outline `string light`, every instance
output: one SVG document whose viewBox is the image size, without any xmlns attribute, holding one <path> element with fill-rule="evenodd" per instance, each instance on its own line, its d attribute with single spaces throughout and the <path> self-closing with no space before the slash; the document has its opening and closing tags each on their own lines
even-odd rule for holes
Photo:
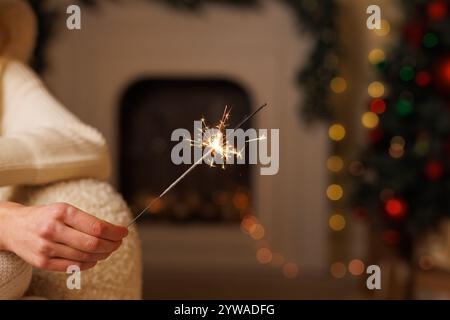
<svg viewBox="0 0 450 320">
<path fill-rule="evenodd" d="M 270 261 L 271 266 L 278 268 L 283 266 L 285 262 L 285 258 L 279 253 L 273 253 L 271 263 Z"/>
<path fill-rule="evenodd" d="M 431 77 L 429 73 L 426 71 L 420 71 L 416 74 L 415 81 L 418 86 L 424 87 L 428 85 L 431 81 Z"/>
<path fill-rule="evenodd" d="M 368 85 L 368 93 L 371 97 L 375 98 L 379 98 L 383 96 L 385 91 L 384 85 L 380 82 L 378 81 L 374 81 Z"/>
<path fill-rule="evenodd" d="M 343 125 L 339 124 L 334 124 L 330 126 L 328 132 L 330 139 L 331 139 L 335 141 L 340 141 L 345 138 L 346 132 L 346 131 Z"/>
<path fill-rule="evenodd" d="M 391 218 L 398 219 L 403 218 L 406 214 L 406 210 L 407 210 L 405 202 L 401 200 L 396 198 L 393 198 L 386 201 L 385 208 L 386 211 Z"/>
<path fill-rule="evenodd" d="M 418 138 L 417 136 L 416 142 L 413 148 L 414 152 L 419 155 L 422 156 L 426 155 L 429 152 L 430 148 L 430 139 L 427 133 L 423 132 L 424 133 L 419 133 Z"/>
<path fill-rule="evenodd" d="M 154 197 L 151 197 L 149 200 L 149 202 L 154 201 L 154 205 L 150 208 L 149 207 L 149 212 L 152 214 L 156 214 L 160 212 L 164 209 L 164 203 L 162 199 Z"/>
<path fill-rule="evenodd" d="M 412 80 L 415 76 L 415 72 L 413 68 L 411 67 L 405 66 L 400 69 L 400 76 L 401 80 L 406 82 Z"/>
<path fill-rule="evenodd" d="M 344 162 L 342 158 L 336 155 L 332 155 L 334 156 L 330 156 L 327 161 L 327 169 L 333 172 L 337 172 L 341 171 L 344 165 Z"/>
<path fill-rule="evenodd" d="M 331 264 L 330 268 L 330 272 L 333 277 L 339 279 L 344 277 L 346 273 L 346 266 L 341 262 L 335 262 Z"/>
<path fill-rule="evenodd" d="M 248 233 L 253 239 L 258 240 L 263 238 L 265 234 L 265 229 L 261 224 L 257 223 L 255 224 L 253 224 Z"/>
<path fill-rule="evenodd" d="M 378 124 L 379 123 L 379 119 L 376 113 L 369 111 L 363 114 L 361 118 L 361 121 L 364 127 L 371 129 L 375 128 Z"/>
<path fill-rule="evenodd" d="M 260 262 L 262 264 L 267 264 L 271 262 L 273 256 L 271 250 L 268 248 L 260 248 L 259 250 L 258 248 L 256 255 L 258 262 Z"/>
<path fill-rule="evenodd" d="M 399 136 L 396 136 L 391 139 L 389 151 L 390 156 L 394 158 L 399 158 L 403 156 L 404 152 L 405 141 L 403 137 Z"/>
<path fill-rule="evenodd" d="M 427 6 L 427 13 L 433 20 L 438 21 L 445 19 L 445 18 L 448 13 L 448 7 L 446 2 L 445 1 L 441 1 L 437 0 L 439 1 L 430 1 Z"/>
<path fill-rule="evenodd" d="M 413 109 L 412 104 L 411 102 L 405 99 L 401 99 L 397 102 L 396 106 L 396 110 L 398 114 L 402 116 L 406 116 L 412 113 Z"/>
<path fill-rule="evenodd" d="M 373 99 L 370 104 L 370 110 L 375 113 L 377 114 L 381 114 L 385 112 L 386 108 L 386 105 L 384 100 L 379 98 L 375 98 L 377 99 Z"/>
<path fill-rule="evenodd" d="M 346 80 L 342 77 L 335 77 L 331 80 L 330 85 L 330 87 L 333 92 L 337 94 L 342 93 L 347 89 L 347 84 Z"/>
<path fill-rule="evenodd" d="M 400 148 L 403 148 L 405 145 L 405 139 L 403 137 L 399 136 L 395 136 L 391 139 L 390 143 L 391 141 L 391 146 L 397 145 L 399 149 Z"/>
<path fill-rule="evenodd" d="M 437 37 L 434 33 L 427 33 L 423 38 L 423 45 L 428 48 L 431 48 L 437 45 L 439 41 Z"/>
<path fill-rule="evenodd" d="M 249 199 L 247 194 L 243 192 L 236 192 L 233 198 L 233 204 L 236 208 L 240 210 L 244 210 L 248 208 L 249 206 Z"/>
<path fill-rule="evenodd" d="M 349 262 L 348 269 L 351 274 L 355 276 L 361 275 L 364 272 L 365 268 L 364 264 L 361 260 L 357 259 L 354 259 Z"/>
<path fill-rule="evenodd" d="M 336 184 L 330 184 L 332 185 L 328 186 L 327 191 L 326 190 L 327 195 L 330 200 L 336 201 L 340 200 L 343 196 L 344 192 L 342 187 L 340 185 Z"/>
<path fill-rule="evenodd" d="M 372 50 L 371 50 L 368 56 L 368 58 L 369 62 L 375 65 L 385 60 L 385 54 L 383 50 L 377 48 Z"/>
<path fill-rule="evenodd" d="M 397 148 L 399 149 L 394 148 L 393 149 L 392 146 L 389 149 L 389 154 L 392 158 L 396 159 L 400 159 L 404 154 L 405 152 L 403 148 Z"/>
<path fill-rule="evenodd" d="M 346 221 L 344 217 L 340 214 L 333 214 L 329 219 L 329 227 L 334 231 L 341 231 L 345 228 L 346 224 Z"/>
<path fill-rule="evenodd" d="M 243 217 L 241 221 L 241 228 L 244 233 L 249 233 L 251 228 L 253 227 L 253 225 L 257 223 L 257 219 L 253 216 L 252 215 L 248 215 L 244 217 Z"/>
<path fill-rule="evenodd" d="M 388 21 L 384 19 L 383 19 L 380 21 L 381 27 L 380 29 L 374 29 L 375 32 L 378 36 L 383 37 L 388 35 L 390 31 L 390 25 Z"/>
<path fill-rule="evenodd" d="M 299 268 L 298 268 L 297 264 L 296 264 L 292 262 L 287 262 L 289 263 L 284 264 L 282 271 L 284 276 L 287 278 L 292 279 L 297 277 L 299 272 Z"/>
</svg>

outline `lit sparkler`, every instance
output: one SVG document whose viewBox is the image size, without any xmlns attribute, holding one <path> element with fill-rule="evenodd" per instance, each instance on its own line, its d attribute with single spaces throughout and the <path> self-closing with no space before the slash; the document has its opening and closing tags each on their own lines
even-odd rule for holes
<svg viewBox="0 0 450 320">
<path fill-rule="evenodd" d="M 214 166 L 214 158 L 218 157 L 221 161 L 223 169 L 226 161 L 232 157 L 242 157 L 242 150 L 237 150 L 229 143 L 228 139 L 234 137 L 225 135 L 225 130 L 228 125 L 228 121 L 231 110 L 225 107 L 222 117 L 218 124 L 212 129 L 208 127 L 205 119 L 202 119 L 202 127 L 200 130 L 202 135 L 208 133 L 205 138 L 198 140 L 189 140 L 194 147 L 205 148 L 205 152 L 202 157 L 195 162 L 157 197 L 152 200 L 127 226 L 128 228 L 133 224 L 150 208 L 182 180 L 199 164 L 206 159 L 207 163 L 211 166 Z M 268 104 L 266 103 L 244 118 L 234 128 L 233 132 L 239 128 L 254 116 Z M 266 138 L 264 137 L 248 140 L 246 142 L 264 139 Z"/>
</svg>

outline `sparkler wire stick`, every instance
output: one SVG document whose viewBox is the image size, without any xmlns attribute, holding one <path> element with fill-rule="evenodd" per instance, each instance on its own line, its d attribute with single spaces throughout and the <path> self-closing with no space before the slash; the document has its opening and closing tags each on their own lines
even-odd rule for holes
<svg viewBox="0 0 450 320">
<path fill-rule="evenodd" d="M 187 175 L 198 165 L 208 156 L 213 152 L 213 148 L 209 148 L 211 149 L 198 160 L 193 164 L 182 174 L 157 197 L 152 200 L 134 219 L 130 221 L 126 228 L 128 228 L 132 225 L 149 209 L 159 200 L 174 187 Z M 249 115 L 244 118 L 240 123 L 233 128 L 236 130 L 249 120 L 255 116 L 260 110 L 267 106 L 267 103 L 265 103 Z"/>
</svg>

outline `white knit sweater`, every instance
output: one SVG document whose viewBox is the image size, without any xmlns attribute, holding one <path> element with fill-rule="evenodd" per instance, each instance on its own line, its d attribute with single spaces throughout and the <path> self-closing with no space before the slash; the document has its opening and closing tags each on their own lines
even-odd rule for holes
<svg viewBox="0 0 450 320">
<path fill-rule="evenodd" d="M 0 58 L 0 200 L 14 200 L 30 205 L 46 203 L 50 201 L 66 201 L 110 222 L 125 224 L 131 217 L 124 201 L 107 185 L 94 182 L 77 182 L 52 185 L 38 189 L 29 189 L 18 186 L 25 185 L 41 185 L 70 179 L 87 178 L 106 179 L 109 173 L 110 166 L 106 144 L 102 136 L 94 129 L 82 123 L 51 96 L 34 72 L 21 63 Z M 93 288 L 80 293 L 68 292 L 64 287 L 65 274 L 39 272 L 33 278 L 37 284 L 30 287 L 31 294 L 54 298 L 140 298 L 140 254 L 137 234 L 134 229 L 123 245 L 111 258 L 104 261 L 97 267 L 87 272 L 85 277 Z M 29 286 L 31 278 L 31 267 L 14 254 L 0 251 L 0 299 L 13 299 L 20 298 Z M 21 199 L 17 198 L 20 190 L 27 195 Z M 106 275 L 112 276 L 112 279 L 102 279 Z M 118 269 L 119 263 L 125 263 L 126 268 L 122 266 Z"/>
<path fill-rule="evenodd" d="M 53 182 L 65 179 L 88 177 L 104 179 L 109 175 L 110 167 L 107 148 L 103 137 L 94 129 L 82 123 L 49 94 L 40 79 L 27 66 L 15 61 L 4 62 L 0 60 L 0 66 L 3 70 L 1 91 L 2 99 L 0 106 L 0 186 L 25 184 L 32 185 Z"/>
</svg>

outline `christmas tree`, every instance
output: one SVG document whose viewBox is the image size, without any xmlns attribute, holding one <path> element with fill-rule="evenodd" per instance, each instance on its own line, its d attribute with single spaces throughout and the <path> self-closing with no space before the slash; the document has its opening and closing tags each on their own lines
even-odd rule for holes
<svg viewBox="0 0 450 320">
<path fill-rule="evenodd" d="M 381 238 L 385 243 L 398 247 L 402 253 L 410 254 L 412 240 L 445 217 L 450 217 L 450 18 L 449 13 L 450 1 L 442 0 L 416 0 L 403 2 L 406 21 L 395 44 L 385 53 L 381 50 L 374 52 L 375 65 L 378 70 L 379 79 L 369 86 L 370 101 L 365 116 L 371 127 L 368 137 L 369 142 L 361 154 L 362 173 L 356 176 L 356 189 L 353 200 L 357 211 L 369 213 L 383 230 Z"/>
</svg>

